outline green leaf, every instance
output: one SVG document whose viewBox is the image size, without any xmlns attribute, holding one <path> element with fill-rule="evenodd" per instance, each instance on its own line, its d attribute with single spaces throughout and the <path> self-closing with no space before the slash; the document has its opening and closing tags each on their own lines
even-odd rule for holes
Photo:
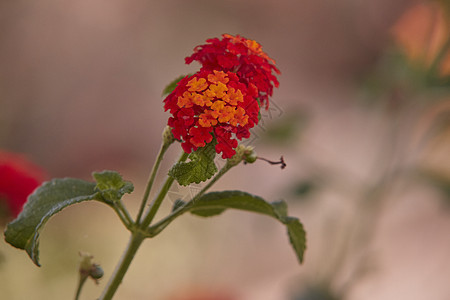
<svg viewBox="0 0 450 300">
<path fill-rule="evenodd" d="M 7 225 L 5 232 L 5 240 L 13 246 L 25 250 L 36 265 L 40 267 L 39 260 L 39 234 L 48 220 L 54 215 L 63 209 L 74 204 L 89 200 L 100 200 L 100 196 L 95 189 L 95 183 L 69 178 L 55 179 L 45 183 L 41 186 L 30 196 L 22 211 L 17 218 Z"/>
<path fill-rule="evenodd" d="M 302 263 L 303 259 L 303 255 L 306 249 L 306 233 L 302 224 L 297 218 L 291 217 L 285 217 L 282 222 L 287 226 L 288 235 L 290 242 L 295 252 L 300 263 Z"/>
<path fill-rule="evenodd" d="M 212 142 L 194 152 L 189 155 L 190 162 L 178 162 L 170 169 L 168 174 L 178 182 L 181 186 L 186 186 L 192 183 L 199 183 L 207 180 L 211 178 L 218 170 L 214 162 L 214 159 L 216 155 L 215 149 L 216 141 L 213 140 Z"/>
<path fill-rule="evenodd" d="M 219 208 L 213 209 L 215 208 L 210 208 L 208 209 L 202 209 L 192 210 L 191 213 L 198 216 L 205 217 L 209 217 L 219 215 L 225 211 L 225 208 Z"/>
<path fill-rule="evenodd" d="M 125 193 L 130 193 L 134 190 L 134 186 L 131 182 L 123 180 L 122 176 L 118 172 L 105 170 L 101 172 L 94 172 L 92 176 L 97 181 L 96 190 L 100 192 L 101 195 L 105 201 L 117 201 L 121 199 Z"/>
<path fill-rule="evenodd" d="M 280 218 L 283 218 L 288 216 L 288 209 L 287 205 L 285 201 L 278 201 L 276 202 L 272 202 L 271 204 L 274 209 L 275 213 L 277 213 Z"/>
<path fill-rule="evenodd" d="M 165 87 L 162 93 L 162 96 L 165 96 L 171 93 L 176 87 L 179 81 L 186 77 L 185 75 L 181 75 L 174 80 Z M 188 76 L 190 76 L 191 75 L 187 75 Z"/>
<path fill-rule="evenodd" d="M 223 191 L 219 192 L 212 192 L 205 194 L 194 202 L 191 209 L 192 214 L 208 216 L 208 211 L 217 211 L 220 209 L 222 212 L 229 208 L 239 209 L 269 215 L 278 218 L 278 213 L 272 204 L 270 204 L 260 197 L 252 195 L 248 193 L 240 191 Z M 216 216 L 216 213 L 211 214 Z"/>
<path fill-rule="evenodd" d="M 286 225 L 289 238 L 292 246 L 300 263 L 303 263 L 303 257 L 306 246 L 306 234 L 302 225 L 298 219 L 287 215 L 287 204 L 283 201 L 269 203 L 260 197 L 256 196 L 240 191 L 224 191 L 220 192 L 213 192 L 205 194 L 190 205 L 190 213 L 204 217 L 214 216 L 219 214 L 230 208 L 259 213 L 273 217 L 285 225 Z"/>
</svg>

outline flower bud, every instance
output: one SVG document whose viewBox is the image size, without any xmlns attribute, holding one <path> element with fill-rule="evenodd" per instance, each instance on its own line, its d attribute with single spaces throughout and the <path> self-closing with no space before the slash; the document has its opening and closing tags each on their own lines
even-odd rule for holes
<svg viewBox="0 0 450 300">
<path fill-rule="evenodd" d="M 170 126 L 166 126 L 164 130 L 162 135 L 163 141 L 163 142 L 165 145 L 169 145 L 175 141 L 175 139 L 172 132 L 172 128 Z"/>
<path fill-rule="evenodd" d="M 98 283 L 98 279 L 102 278 L 104 274 L 103 270 L 100 266 L 100 265 L 93 263 L 92 258 L 93 260 L 93 256 L 88 253 L 84 252 L 80 252 L 81 259 L 79 269 L 80 277 L 84 280 L 88 278 L 89 277 L 93 279 L 96 283 Z"/>
<path fill-rule="evenodd" d="M 256 161 L 257 157 L 253 147 L 249 146 L 239 145 L 236 148 L 236 153 L 234 156 L 227 160 L 228 163 L 230 167 L 232 167 L 238 165 L 242 160 L 246 163 L 252 163 Z"/>
<path fill-rule="evenodd" d="M 254 152 L 253 147 L 246 147 L 248 148 L 245 152 L 244 150 L 243 159 L 245 163 L 253 163 L 257 160 L 257 156 L 255 150 Z"/>
<path fill-rule="evenodd" d="M 97 280 L 103 277 L 104 273 L 103 269 L 97 264 L 92 264 L 91 270 L 90 271 L 89 276 L 95 280 Z"/>
</svg>

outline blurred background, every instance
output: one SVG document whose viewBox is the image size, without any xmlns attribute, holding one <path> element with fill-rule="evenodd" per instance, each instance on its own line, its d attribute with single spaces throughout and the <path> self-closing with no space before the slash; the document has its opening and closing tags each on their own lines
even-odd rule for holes
<svg viewBox="0 0 450 300">
<path fill-rule="evenodd" d="M 135 192 L 124 200 L 135 214 L 169 114 L 163 111 L 161 90 L 176 77 L 197 70 L 199 65 L 185 65 L 184 60 L 196 45 L 224 33 L 239 34 L 260 43 L 282 72 L 269 109 L 253 132 L 252 144 L 260 156 L 275 160 L 283 154 L 288 166 L 283 170 L 260 161 L 233 169 L 214 189 L 241 189 L 261 196 L 270 201 L 286 199 L 291 215 L 301 218 L 308 235 L 308 246 L 304 264 L 299 266 L 289 244 L 284 228 L 267 217 L 231 211 L 211 220 L 185 216 L 176 221 L 161 235 L 144 243 L 117 294 L 116 299 L 209 300 L 450 299 L 450 251 L 450 155 L 449 1 L 265 0 L 184 1 L 180 0 L 154 1 L 97 0 L 53 1 L 0 1 L 0 149 L 25 155 L 45 170 L 47 178 L 71 176 L 90 180 L 91 171 L 116 170 L 135 184 Z M 67 299 L 73 297 L 78 279 L 78 251 L 90 252 L 106 273 L 98 286 L 89 281 L 81 299 L 93 299 L 100 294 L 126 245 L 128 234 L 112 211 L 98 203 L 84 203 L 65 210 L 50 221 L 41 235 L 41 268 L 35 267 L 25 253 L 0 242 L 0 294 L 2 299 Z M 174 186 L 163 209 L 168 212 L 173 200 L 191 195 L 196 187 L 185 189 Z M 170 150 L 162 166 L 160 180 L 182 149 L 176 144 Z"/>
</svg>

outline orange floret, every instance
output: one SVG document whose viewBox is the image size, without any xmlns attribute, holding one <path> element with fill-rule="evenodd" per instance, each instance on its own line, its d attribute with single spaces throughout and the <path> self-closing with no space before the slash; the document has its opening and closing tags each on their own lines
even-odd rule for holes
<svg viewBox="0 0 450 300">
<path fill-rule="evenodd" d="M 218 118 L 219 122 L 224 123 L 228 122 L 229 121 L 234 117 L 235 111 L 235 107 L 229 106 L 225 106 L 224 108 L 219 111 L 219 116 Z"/>
<path fill-rule="evenodd" d="M 223 97 L 223 100 L 232 105 L 237 105 L 239 101 L 240 102 L 243 102 L 243 95 L 241 91 L 239 90 L 236 91 L 233 87 L 230 87 L 228 90 L 227 94 Z"/>
<path fill-rule="evenodd" d="M 212 105 L 211 108 L 216 111 L 219 111 L 224 108 L 224 107 L 226 103 L 224 101 L 218 100 L 219 101 L 215 101 Z"/>
<path fill-rule="evenodd" d="M 242 107 L 238 107 L 234 115 L 233 119 L 230 120 L 230 124 L 233 126 L 237 126 L 239 122 L 240 127 L 241 126 L 245 126 L 248 122 L 249 117 L 246 115 L 245 111 Z"/>
<path fill-rule="evenodd" d="M 177 103 L 178 107 L 183 108 L 189 108 L 193 106 L 192 101 L 192 97 L 191 93 L 190 93 L 186 91 L 186 92 L 183 93 L 183 95 L 178 97 L 178 99 Z"/>
<path fill-rule="evenodd" d="M 202 107 L 205 106 L 206 102 L 205 104 L 205 97 L 202 95 L 197 93 L 193 93 L 191 98 L 192 102 L 193 103 L 197 105 L 202 106 Z"/>
<path fill-rule="evenodd" d="M 223 83 L 225 84 L 229 82 L 228 75 L 225 73 L 226 72 L 213 70 L 213 74 L 209 74 L 208 77 L 207 76 L 209 82 L 216 84 L 219 82 Z"/>
<path fill-rule="evenodd" d="M 221 82 L 216 83 L 218 84 L 212 84 L 210 85 L 208 90 L 205 91 L 205 93 L 208 97 L 212 97 L 222 98 L 226 95 L 226 91 L 228 91 L 228 90 L 227 86 L 223 83 Z"/>
<path fill-rule="evenodd" d="M 201 114 L 198 121 L 199 125 L 203 127 L 209 127 L 214 126 L 218 123 L 217 119 L 218 113 L 214 111 L 208 110 L 206 110 L 205 113 Z"/>
<path fill-rule="evenodd" d="M 199 92 L 205 90 L 208 86 L 208 82 L 207 84 L 206 79 L 202 78 L 197 79 L 195 76 L 194 78 L 190 80 L 187 84 L 188 88 L 189 87 L 188 91 L 195 92 Z"/>
</svg>

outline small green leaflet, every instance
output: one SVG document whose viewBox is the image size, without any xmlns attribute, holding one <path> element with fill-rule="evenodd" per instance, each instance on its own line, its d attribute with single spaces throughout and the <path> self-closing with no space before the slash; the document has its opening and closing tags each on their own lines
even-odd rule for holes
<svg viewBox="0 0 450 300">
<path fill-rule="evenodd" d="M 39 236 L 41 231 L 49 219 L 54 215 L 68 206 L 90 200 L 96 200 L 108 204 L 119 196 L 132 191 L 133 187 L 131 183 L 123 181 L 118 173 L 110 171 L 92 174 L 99 181 L 96 183 L 72 178 L 54 179 L 41 185 L 28 199 L 22 211 L 17 218 L 7 225 L 5 232 L 5 240 L 14 247 L 25 250 L 34 263 L 39 267 Z"/>
<path fill-rule="evenodd" d="M 133 184 L 128 181 L 124 181 L 119 173 L 112 171 L 105 170 L 101 172 L 94 172 L 92 176 L 93 176 L 97 183 L 96 190 L 100 192 L 102 196 L 105 201 L 117 201 L 121 199 L 125 193 L 129 193 L 133 192 L 134 188 Z"/>
<path fill-rule="evenodd" d="M 192 153 L 187 157 L 191 160 L 188 162 L 178 162 L 170 169 L 168 174 L 173 178 L 181 185 L 186 186 L 192 183 L 199 183 L 207 180 L 211 178 L 218 170 L 214 162 L 214 159 L 216 155 L 215 149 L 216 141 L 213 140 L 212 142 Z"/>
<path fill-rule="evenodd" d="M 287 204 L 283 201 L 270 203 L 261 198 L 242 191 L 223 191 L 219 192 L 212 192 L 204 195 L 194 201 L 189 207 L 189 211 L 193 214 L 204 217 L 208 217 L 218 215 L 230 208 L 259 213 L 273 217 L 282 223 L 287 226 L 287 232 L 292 246 L 300 263 L 303 263 L 304 252 L 306 248 L 306 234 L 302 225 L 298 219 L 287 215 Z"/>
</svg>

